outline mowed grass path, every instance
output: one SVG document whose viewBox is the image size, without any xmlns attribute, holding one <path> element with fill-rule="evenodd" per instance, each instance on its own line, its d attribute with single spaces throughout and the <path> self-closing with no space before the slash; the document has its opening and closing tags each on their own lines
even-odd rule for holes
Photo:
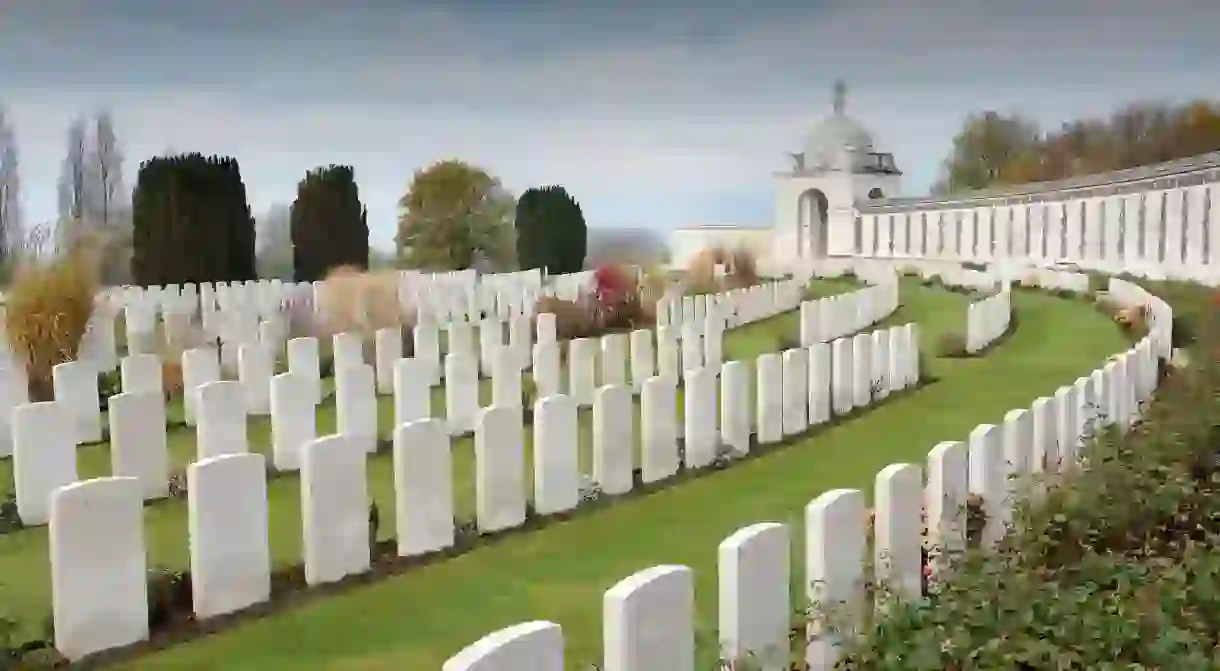
<svg viewBox="0 0 1220 671">
<path fill-rule="evenodd" d="M 45 525 L 0 536 L 0 615 L 18 620 L 25 635 L 40 635 L 42 624 L 51 609 L 47 530 Z M 268 482 L 270 546 L 274 565 L 281 567 L 302 562 L 299 479 L 293 474 L 286 474 Z M 189 569 L 187 507 L 184 499 L 162 501 L 144 508 L 149 565 L 180 569 Z M 726 359 L 751 360 L 760 354 L 781 349 L 784 341 L 799 333 L 799 313 L 791 312 L 726 332 L 724 344 Z M 395 537 L 395 500 L 391 453 L 386 451 L 368 458 L 369 492 L 380 513 L 379 537 L 383 540 Z M 475 508 L 475 468 L 473 438 L 466 437 L 453 440 L 455 512 L 459 518 L 472 520 Z M 195 430 L 180 424 L 169 429 L 168 442 L 172 470 L 183 469 L 196 458 Z M 78 473 L 82 479 L 110 475 L 109 444 L 102 443 L 78 448 Z M 270 420 L 265 417 L 250 418 L 248 425 L 250 449 L 270 456 Z M 592 433 L 591 409 L 581 410 L 579 443 L 582 472 L 591 472 Z M 824 296 L 858 289 L 861 285 L 849 280 L 819 280 L 810 285 L 807 296 Z M 379 436 L 390 439 L 393 429 L 393 398 L 378 397 Z M 318 436 L 333 433 L 337 425 L 333 397 L 320 407 L 317 416 Z M 12 459 L 0 460 L 0 497 L 12 492 Z M 525 433 L 527 491 L 532 492 L 532 429 L 527 426 Z M 432 416 L 445 417 L 443 385 L 433 390 Z M 491 404 L 491 381 L 480 381 L 481 405 Z M 167 409 L 167 416 L 182 422 L 181 399 L 176 399 Z M 679 390 L 677 412 L 681 414 L 682 398 Z"/>
<path fill-rule="evenodd" d="M 803 543 L 802 510 L 806 503 L 828 489 L 853 486 L 870 492 L 876 471 L 898 460 L 923 464 L 928 450 L 941 440 L 963 440 L 979 422 L 998 422 L 1009 409 L 1021 407 L 1088 372 L 1126 345 L 1116 326 L 1085 303 L 1020 291 L 1013 296 L 1021 319 L 1017 332 L 983 359 L 930 362 L 938 382 L 786 448 L 690 482 L 618 504 L 536 532 L 513 537 L 462 556 L 304 605 L 132 661 L 129 669 L 439 669 L 446 658 L 489 632 L 523 621 L 546 619 L 562 624 L 566 636 L 569 668 L 584 670 L 600 657 L 602 592 L 631 573 L 658 564 L 683 564 L 695 569 L 698 626 L 703 656 L 715 656 L 716 554 L 718 543 L 741 526 L 762 521 L 789 522 L 794 540 L 794 584 L 802 581 Z M 904 283 L 904 315 L 922 324 L 924 350 L 930 353 L 939 331 L 962 326 L 964 298 L 909 283 Z"/>
</svg>

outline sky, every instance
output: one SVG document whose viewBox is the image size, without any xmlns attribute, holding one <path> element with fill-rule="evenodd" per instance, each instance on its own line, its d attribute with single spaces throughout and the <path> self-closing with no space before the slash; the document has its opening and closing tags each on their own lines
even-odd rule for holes
<svg viewBox="0 0 1220 671">
<path fill-rule="evenodd" d="M 770 225 L 776 172 L 787 167 L 786 153 L 800 151 L 810 126 L 831 110 L 832 84 L 839 77 L 848 83 L 847 111 L 871 131 L 879 151 L 892 152 L 903 175 L 903 196 L 926 193 L 966 115 L 986 109 L 1026 114 L 1048 127 L 1138 100 L 1220 98 L 1220 3 L 1216 0 L 717 0 L 700 9 L 694 0 L 485 0 L 424 3 L 398 0 L 0 0 L 0 98 L 19 138 L 24 218 L 33 223 L 56 216 L 55 187 L 72 118 L 110 109 L 124 150 L 126 182 L 133 183 L 140 162 L 159 153 L 193 151 L 237 157 L 254 212 L 293 200 L 296 183 L 309 168 L 336 163 L 353 165 L 369 217 L 373 245 L 390 246 L 399 199 L 417 169 L 453 157 L 484 167 L 517 194 L 534 185 L 561 184 L 580 201 L 591 226 L 667 229 L 700 224 Z"/>
</svg>

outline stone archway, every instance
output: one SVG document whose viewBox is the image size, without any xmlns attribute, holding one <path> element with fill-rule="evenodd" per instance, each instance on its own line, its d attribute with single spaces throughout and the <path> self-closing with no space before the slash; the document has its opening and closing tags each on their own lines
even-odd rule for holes
<svg viewBox="0 0 1220 671">
<path fill-rule="evenodd" d="M 801 256 L 817 258 L 825 258 L 828 254 L 828 200 L 824 192 L 815 188 L 806 190 L 798 196 L 797 247 Z"/>
</svg>

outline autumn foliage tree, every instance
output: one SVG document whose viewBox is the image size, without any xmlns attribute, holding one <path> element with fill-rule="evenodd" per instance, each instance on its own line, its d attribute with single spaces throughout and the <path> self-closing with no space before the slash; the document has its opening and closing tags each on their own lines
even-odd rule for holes
<svg viewBox="0 0 1220 671">
<path fill-rule="evenodd" d="M 314 281 L 324 278 L 329 270 L 341 266 L 367 269 L 369 252 L 367 213 L 360 199 L 353 169 L 349 166 L 331 165 L 310 170 L 298 185 L 297 196 L 291 208 L 290 228 L 293 256 L 294 277 L 296 281 Z"/>
<path fill-rule="evenodd" d="M 942 193 L 1031 182 L 1057 180 L 1079 175 L 1124 169 L 1173 160 L 1220 150 L 1220 103 L 1196 101 L 1186 104 L 1141 103 L 1125 105 L 1106 118 L 1079 119 L 1065 123 L 1056 131 L 1042 133 L 1034 122 L 1016 115 L 1006 116 L 993 112 L 971 115 L 954 141 L 952 150 L 944 165 L 944 175 L 934 190 Z"/>
<path fill-rule="evenodd" d="M 402 259 L 408 266 L 433 270 L 459 270 L 475 267 L 504 268 L 512 265 L 514 254 L 512 221 L 515 201 L 497 179 L 482 169 L 458 160 L 445 160 L 417 171 L 407 192 L 399 201 L 400 212 L 396 240 Z"/>
</svg>

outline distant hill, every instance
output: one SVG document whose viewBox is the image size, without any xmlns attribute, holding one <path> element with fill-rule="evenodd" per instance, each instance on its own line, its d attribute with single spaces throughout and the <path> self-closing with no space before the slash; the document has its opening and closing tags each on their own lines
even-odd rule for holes
<svg viewBox="0 0 1220 671">
<path fill-rule="evenodd" d="M 668 244 L 661 232 L 644 228 L 596 228 L 590 227 L 587 232 L 588 243 L 586 257 L 586 267 L 594 267 L 607 263 L 622 263 L 645 264 L 665 261 L 668 252 Z"/>
</svg>

